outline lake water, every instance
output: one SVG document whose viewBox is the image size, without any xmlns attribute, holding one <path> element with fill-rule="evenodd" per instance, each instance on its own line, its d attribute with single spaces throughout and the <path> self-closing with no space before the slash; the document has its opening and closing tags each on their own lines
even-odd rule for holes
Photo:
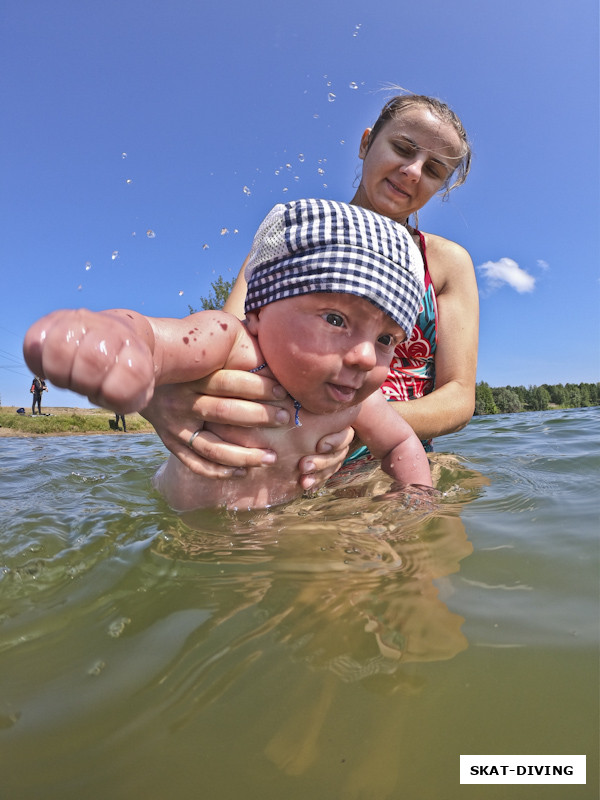
<svg viewBox="0 0 600 800">
<path fill-rule="evenodd" d="M 173 514 L 149 487 L 150 477 L 165 457 L 161 442 L 152 435 L 0 439 L 0 797 L 4 800 L 146 800 L 194 798 L 264 800 L 519 798 L 598 798 L 599 408 L 476 417 L 466 430 L 439 440 L 432 459 L 442 500 L 431 510 L 404 496 L 383 497 L 390 482 L 371 466 L 340 477 L 329 491 L 282 508 L 253 514 Z M 460 786 L 459 754 L 587 754 L 587 786 Z"/>
</svg>

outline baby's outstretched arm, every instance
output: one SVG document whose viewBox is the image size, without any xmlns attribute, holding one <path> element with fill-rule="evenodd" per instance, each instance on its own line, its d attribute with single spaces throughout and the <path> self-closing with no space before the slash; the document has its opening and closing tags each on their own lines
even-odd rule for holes
<svg viewBox="0 0 600 800">
<path fill-rule="evenodd" d="M 354 426 L 355 431 L 374 456 L 381 459 L 383 469 L 400 484 L 432 487 L 432 479 L 428 459 L 421 443 L 413 430 L 385 399 L 381 392 L 377 391 L 364 401 Z"/>
<path fill-rule="evenodd" d="M 87 396 L 92 403 L 126 414 L 144 408 L 152 396 L 155 384 L 194 380 L 222 366 L 235 338 L 236 324 L 226 325 L 221 318 L 230 316 L 216 312 L 204 312 L 182 320 L 148 318 L 134 311 L 118 310 L 96 312 L 80 309 L 55 311 L 34 323 L 26 334 L 23 349 L 26 362 L 35 374 L 43 375 L 56 385 Z M 216 332 L 209 348 L 194 347 L 190 354 L 190 340 L 197 341 Z"/>
</svg>

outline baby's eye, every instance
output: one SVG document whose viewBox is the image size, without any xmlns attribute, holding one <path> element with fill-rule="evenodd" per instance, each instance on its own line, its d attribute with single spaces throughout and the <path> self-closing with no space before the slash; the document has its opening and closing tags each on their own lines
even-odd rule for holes
<svg viewBox="0 0 600 800">
<path fill-rule="evenodd" d="M 392 335 L 388 334 L 387 335 L 383 335 L 379 337 L 378 341 L 380 343 L 386 347 L 388 347 L 394 344 L 394 338 Z"/>
<path fill-rule="evenodd" d="M 329 312 L 324 317 L 327 322 L 332 325 L 336 327 L 344 327 L 344 321 L 343 317 L 339 314 L 331 312 Z"/>
</svg>

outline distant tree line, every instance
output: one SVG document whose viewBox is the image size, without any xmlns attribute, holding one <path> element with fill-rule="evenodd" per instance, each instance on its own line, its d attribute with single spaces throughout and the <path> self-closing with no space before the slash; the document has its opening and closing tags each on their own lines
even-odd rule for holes
<svg viewBox="0 0 600 800">
<path fill-rule="evenodd" d="M 480 382 L 476 387 L 475 415 L 484 415 L 500 413 L 513 413 L 523 411 L 547 410 L 551 406 L 566 408 L 586 407 L 600 405 L 600 383 L 561 384 L 524 387 L 525 386 L 507 386 L 495 388 L 491 387 L 485 382 Z"/>
</svg>

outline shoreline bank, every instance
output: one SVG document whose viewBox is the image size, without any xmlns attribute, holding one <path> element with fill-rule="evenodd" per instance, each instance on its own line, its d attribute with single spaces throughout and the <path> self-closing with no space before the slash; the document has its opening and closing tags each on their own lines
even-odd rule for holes
<svg viewBox="0 0 600 800">
<path fill-rule="evenodd" d="M 0 408 L 0 437 L 14 437 L 18 438 L 33 437 L 108 434 L 123 435 L 123 430 L 116 427 L 114 412 L 97 408 L 55 407 L 42 407 L 42 415 L 32 415 L 29 408 L 24 414 L 17 414 L 17 407 L 5 406 Z M 144 433 L 155 433 L 154 429 L 138 412 L 126 416 L 127 434 Z"/>
</svg>

